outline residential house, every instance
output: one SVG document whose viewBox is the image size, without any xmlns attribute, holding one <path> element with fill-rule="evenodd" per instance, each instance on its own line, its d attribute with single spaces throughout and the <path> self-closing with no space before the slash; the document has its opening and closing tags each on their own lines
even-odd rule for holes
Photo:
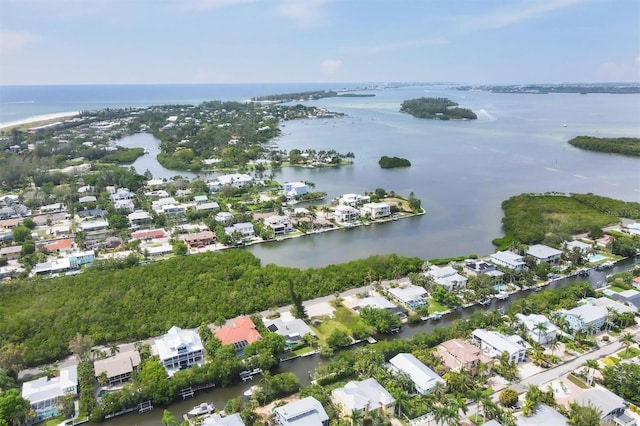
<svg viewBox="0 0 640 426">
<path fill-rule="evenodd" d="M 52 204 L 46 205 L 39 207 L 40 213 L 45 213 L 60 212 L 66 209 L 65 205 L 62 203 L 54 203 Z"/>
<path fill-rule="evenodd" d="M 565 249 L 569 251 L 573 251 L 577 249 L 581 252 L 583 256 L 585 256 L 592 251 L 592 246 L 583 242 L 575 240 L 573 241 L 569 241 L 564 243 L 564 245 Z"/>
<path fill-rule="evenodd" d="M 599 388 L 587 389 L 577 395 L 574 401 L 580 405 L 592 405 L 601 412 L 601 424 L 613 424 L 621 426 L 636 426 L 636 422 L 626 411 L 627 406 L 622 398 L 615 394 L 604 388 L 598 387 Z"/>
<path fill-rule="evenodd" d="M 370 196 L 362 195 L 351 193 L 345 194 L 338 198 L 338 205 L 345 205 L 355 207 L 362 205 L 366 203 L 370 203 Z"/>
<path fill-rule="evenodd" d="M 607 234 L 602 237 L 595 240 L 597 245 L 604 248 L 608 246 L 609 244 L 613 243 L 614 239 L 612 236 Z"/>
<path fill-rule="evenodd" d="M 166 197 L 153 201 L 152 200 L 152 205 L 151 207 L 153 211 L 159 214 L 163 212 L 163 211 L 162 207 L 166 205 L 174 205 L 178 204 L 176 200 L 172 197 Z"/>
<path fill-rule="evenodd" d="M 314 331 L 301 319 L 294 318 L 290 315 L 283 315 L 278 318 L 272 320 L 267 318 L 263 320 L 265 327 L 270 331 L 285 337 L 285 341 L 288 346 L 292 346 L 300 343 L 304 335 L 309 334 L 315 337 L 316 335 Z"/>
<path fill-rule="evenodd" d="M 232 220 L 233 219 L 233 215 L 231 213 L 227 212 L 218 212 L 214 217 L 215 221 L 219 223 L 221 223 L 225 225 L 229 224 Z"/>
<path fill-rule="evenodd" d="M 266 226 L 270 228 L 273 232 L 275 236 L 283 235 L 290 232 L 294 231 L 290 218 L 287 216 L 273 215 L 275 216 L 270 216 L 263 219 Z"/>
<path fill-rule="evenodd" d="M 475 344 L 491 357 L 498 358 L 506 351 L 509 355 L 509 360 L 516 363 L 525 361 L 526 355 L 526 348 L 521 338 L 518 335 L 506 336 L 498 332 L 484 329 L 475 329 L 472 333 L 472 338 Z"/>
<path fill-rule="evenodd" d="M 399 302 L 411 309 L 415 309 L 426 304 L 425 298 L 427 293 L 423 287 L 413 285 L 409 285 L 405 287 L 398 287 L 389 289 L 389 294 L 395 299 Z"/>
<path fill-rule="evenodd" d="M 5 229 L 12 229 L 18 226 L 23 220 L 23 218 L 10 218 L 12 219 L 8 219 L 0 220 L 0 228 Z"/>
<path fill-rule="evenodd" d="M 543 403 L 535 405 L 535 410 L 531 416 L 516 416 L 516 422 L 517 426 L 536 426 L 545 425 L 549 426 L 556 425 L 566 425 L 568 419 L 556 410 L 553 408 Z M 488 423 L 484 423 L 485 426 Z"/>
<path fill-rule="evenodd" d="M 391 214 L 391 208 L 389 204 L 385 202 L 380 202 L 376 203 L 367 203 L 363 204 L 360 208 L 360 214 L 363 216 L 367 216 L 372 219 L 377 219 L 390 216 Z"/>
<path fill-rule="evenodd" d="M 384 411 L 391 411 L 395 403 L 395 399 L 373 378 L 369 378 L 362 381 L 350 381 L 344 387 L 335 389 L 331 393 L 331 398 L 337 408 L 346 415 L 351 415 L 354 411 L 367 412 L 380 409 Z"/>
<path fill-rule="evenodd" d="M 355 208 L 348 205 L 337 205 L 334 210 L 333 217 L 336 222 L 343 223 L 347 223 L 357 221 L 359 218 L 359 211 Z"/>
<path fill-rule="evenodd" d="M 389 360 L 389 365 L 392 371 L 399 372 L 406 374 L 412 382 L 417 393 L 424 395 L 430 393 L 438 383 L 445 385 L 445 381 L 436 373 L 420 361 L 413 355 L 409 353 L 400 353 Z"/>
<path fill-rule="evenodd" d="M 157 212 L 161 214 L 164 214 L 171 217 L 182 216 L 186 215 L 186 206 L 181 204 L 165 204 L 161 206 Z"/>
<path fill-rule="evenodd" d="M 201 248 L 208 245 L 214 244 L 216 241 L 216 236 L 214 232 L 208 230 L 200 232 L 191 234 L 186 234 L 180 238 L 191 248 Z"/>
<path fill-rule="evenodd" d="M 165 180 L 161 179 L 151 179 L 146 182 L 146 187 L 150 188 L 151 189 L 156 189 L 163 188 L 165 187 L 167 183 Z"/>
<path fill-rule="evenodd" d="M 537 264 L 544 262 L 552 265 L 556 265 L 560 259 L 562 251 L 540 244 L 536 244 L 530 246 L 525 254 L 534 258 Z"/>
<path fill-rule="evenodd" d="M 71 267 L 75 269 L 85 265 L 91 264 L 95 259 L 95 252 L 92 250 L 87 250 L 85 251 L 79 251 L 73 252 L 68 255 Z"/>
<path fill-rule="evenodd" d="M 125 199 L 123 200 L 115 200 L 114 203 L 114 208 L 117 210 L 121 210 L 121 211 L 129 213 L 135 211 L 135 206 L 133 202 L 134 201 L 129 199 Z"/>
<path fill-rule="evenodd" d="M 306 183 L 302 182 L 284 182 L 283 185 L 283 192 L 287 199 L 291 200 L 308 193 L 308 189 Z"/>
<path fill-rule="evenodd" d="M 84 219 L 89 219 L 102 218 L 106 217 L 107 213 L 109 213 L 105 210 L 99 209 L 95 208 L 97 209 L 80 210 L 76 213 L 79 218 Z"/>
<path fill-rule="evenodd" d="M 43 245 L 42 247 L 47 251 L 51 253 L 59 254 L 71 252 L 73 249 L 73 240 L 66 238 L 64 239 L 60 239 Z"/>
<path fill-rule="evenodd" d="M 166 235 L 166 231 L 163 229 L 151 229 L 149 230 L 144 230 L 132 232 L 131 237 L 133 239 L 138 239 L 142 240 L 147 239 L 155 239 L 164 238 Z"/>
<path fill-rule="evenodd" d="M 155 340 L 155 344 L 159 358 L 163 365 L 170 375 L 176 371 L 187 368 L 192 365 L 202 363 L 204 356 L 204 348 L 197 331 L 191 330 L 184 330 L 174 325 L 161 339 Z"/>
<path fill-rule="evenodd" d="M 22 246 L 18 245 L 19 246 L 12 246 L 4 247 L 0 249 L 0 257 L 4 258 L 8 260 L 14 260 L 20 257 L 22 249 Z"/>
<path fill-rule="evenodd" d="M 466 259 L 464 262 L 463 269 L 464 273 L 470 276 L 478 276 L 483 274 L 492 277 L 494 284 L 501 284 L 503 280 L 504 272 L 497 270 L 496 266 L 493 264 L 481 259 Z"/>
<path fill-rule="evenodd" d="M 525 315 L 519 312 L 516 317 L 525 327 L 528 336 L 536 342 L 542 345 L 554 341 L 559 330 L 557 326 L 552 323 L 543 315 L 535 314 Z"/>
<path fill-rule="evenodd" d="M 584 331 L 594 331 L 600 329 L 605 323 L 606 318 L 608 314 L 606 307 L 600 306 L 595 306 L 587 303 L 572 309 L 559 311 L 559 315 L 565 318 L 570 329 L 575 332 L 579 330 Z"/>
<path fill-rule="evenodd" d="M 137 227 L 149 224 L 152 222 L 152 218 L 148 212 L 141 210 L 137 210 L 127 215 L 127 217 L 132 227 Z"/>
<path fill-rule="evenodd" d="M 115 193 L 110 194 L 110 199 L 115 202 L 115 201 L 124 200 L 133 200 L 135 196 L 136 195 L 127 188 L 118 188 L 115 192 Z"/>
<path fill-rule="evenodd" d="M 455 289 L 462 288 L 466 286 L 468 278 L 458 273 L 458 271 L 451 266 L 440 267 L 432 265 L 426 275 L 430 277 L 438 284 L 444 286 L 447 290 L 451 291 Z"/>
<path fill-rule="evenodd" d="M 225 228 L 225 232 L 227 235 L 231 235 L 235 232 L 239 232 L 242 235 L 243 239 L 248 239 L 256 237 L 255 231 L 252 223 L 248 222 L 244 222 L 242 223 L 237 223 Z"/>
<path fill-rule="evenodd" d="M 108 222 L 103 219 L 96 220 L 89 220 L 80 222 L 80 227 L 81 231 L 85 232 L 89 232 L 105 230 L 108 228 Z"/>
<path fill-rule="evenodd" d="M 635 288 L 639 290 L 640 290 L 640 277 L 636 277 L 632 279 L 631 285 Z"/>
<path fill-rule="evenodd" d="M 436 354 L 442 361 L 445 368 L 449 371 L 459 371 L 464 370 L 473 375 L 478 374 L 480 364 L 490 364 L 494 361 L 488 356 L 478 347 L 462 339 L 452 339 L 439 344 L 436 349 Z"/>
<path fill-rule="evenodd" d="M 586 302 L 594 306 L 599 306 L 615 312 L 619 314 L 626 313 L 631 313 L 636 314 L 639 309 L 632 305 L 627 305 L 618 301 L 610 299 L 606 297 L 601 297 L 597 298 L 588 298 Z"/>
<path fill-rule="evenodd" d="M 246 426 L 242 419 L 239 413 L 228 414 L 223 416 L 217 413 L 212 413 L 203 419 L 202 426 Z"/>
<path fill-rule="evenodd" d="M 241 354 L 245 347 L 250 344 L 262 339 L 253 322 L 249 316 L 243 316 L 231 320 L 225 325 L 217 329 L 213 330 L 214 335 L 221 341 L 222 345 L 233 345 L 237 353 Z"/>
<path fill-rule="evenodd" d="M 313 397 L 310 396 L 305 398 L 274 408 L 275 419 L 277 424 L 283 426 L 290 426 L 294 425 L 307 426 L 329 426 L 329 418 L 321 403 Z"/>
<path fill-rule="evenodd" d="M 640 309 L 640 292 L 636 290 L 630 289 L 631 290 L 626 290 L 619 292 L 614 292 L 611 296 L 616 300 L 620 302 Z M 0 255 L 3 253 L 0 249 Z"/>
<path fill-rule="evenodd" d="M 195 210 L 198 211 L 217 211 L 221 208 L 220 207 L 218 203 L 214 201 L 210 201 L 212 202 L 207 202 L 197 203 L 195 206 Z"/>
<path fill-rule="evenodd" d="M 81 204 L 91 203 L 95 203 L 97 200 L 98 199 L 94 196 L 90 195 L 88 196 L 84 196 L 79 198 L 78 202 Z"/>
<path fill-rule="evenodd" d="M 31 422 L 39 422 L 58 415 L 59 411 L 58 399 L 63 396 L 69 394 L 76 395 L 78 389 L 77 366 L 74 365 L 69 367 L 60 368 L 60 373 L 58 377 L 49 378 L 45 376 L 35 380 L 23 383 L 22 388 L 22 397 L 29 401 L 31 407 L 35 412 L 36 417 Z"/>
<path fill-rule="evenodd" d="M 113 386 L 121 384 L 131 379 L 132 374 L 137 368 L 141 362 L 140 353 L 136 350 L 116 354 L 115 356 L 95 361 L 94 366 L 95 376 L 100 382 L 100 378 L 104 375 L 109 386 Z"/>
<path fill-rule="evenodd" d="M 359 299 L 357 305 L 352 308 L 356 311 L 360 311 L 363 307 L 371 307 L 377 309 L 384 309 L 402 318 L 406 318 L 407 314 L 407 310 L 394 304 L 387 299 L 383 297 L 377 296 L 372 296 Z"/>
<path fill-rule="evenodd" d="M 233 173 L 235 174 L 230 174 L 219 176 L 212 181 L 207 183 L 210 189 L 215 191 L 225 186 L 232 186 L 236 188 L 241 188 L 252 183 L 254 178 L 246 174 Z"/>
<path fill-rule="evenodd" d="M 60 259 L 55 259 L 49 262 L 38 263 L 34 266 L 32 270 L 33 274 L 38 275 L 54 275 L 69 272 L 77 268 L 72 266 L 69 258 L 62 258 Z"/>
<path fill-rule="evenodd" d="M 149 257 L 158 257 L 167 255 L 173 253 L 173 248 L 171 244 L 167 243 L 158 244 L 150 245 L 144 247 L 144 251 L 148 254 Z"/>
<path fill-rule="evenodd" d="M 499 266 L 502 266 L 517 272 L 523 271 L 527 269 L 527 267 L 523 257 L 519 255 L 509 251 L 500 251 L 495 253 L 494 253 L 489 256 L 489 261 Z"/>
</svg>

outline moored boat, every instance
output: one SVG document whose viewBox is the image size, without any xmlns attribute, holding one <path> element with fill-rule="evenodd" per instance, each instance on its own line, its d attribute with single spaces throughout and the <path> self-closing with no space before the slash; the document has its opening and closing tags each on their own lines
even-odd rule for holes
<svg viewBox="0 0 640 426">
<path fill-rule="evenodd" d="M 187 414 L 192 417 L 199 416 L 212 413 L 215 411 L 215 406 L 211 403 L 206 403 L 206 402 L 198 405 L 192 408 Z"/>
</svg>

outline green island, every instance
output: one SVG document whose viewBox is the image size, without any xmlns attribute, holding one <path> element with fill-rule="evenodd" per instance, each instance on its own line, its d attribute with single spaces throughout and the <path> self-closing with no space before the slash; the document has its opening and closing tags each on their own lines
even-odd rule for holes
<svg viewBox="0 0 640 426">
<path fill-rule="evenodd" d="M 578 136 L 568 140 L 569 144 L 578 148 L 599 152 L 620 154 L 638 157 L 640 157 L 640 138 L 627 137 L 611 138 L 588 136 Z"/>
<path fill-rule="evenodd" d="M 493 244 L 502 249 L 509 247 L 514 241 L 525 244 L 532 244 L 541 243 L 551 245 L 559 245 L 562 241 L 571 240 L 571 234 L 595 232 L 599 229 L 619 222 L 620 218 L 640 219 L 640 202 L 626 202 L 592 194 L 578 194 L 546 193 L 544 194 L 523 194 L 512 197 L 502 203 L 502 207 L 505 215 L 502 220 L 505 237 L 494 239 Z M 633 245 L 629 236 L 616 239 L 616 246 L 620 246 L 620 252 L 631 252 Z"/>
<path fill-rule="evenodd" d="M 411 162 L 407 159 L 398 157 L 394 157 L 382 156 L 378 162 L 381 168 L 388 168 L 407 167 L 411 166 Z"/>
<path fill-rule="evenodd" d="M 477 119 L 477 115 L 469 109 L 457 107 L 459 104 L 446 98 L 433 98 L 424 97 L 415 99 L 405 100 L 401 105 L 400 111 L 408 113 L 415 117 L 419 118 L 443 120 L 470 120 Z"/>
<path fill-rule="evenodd" d="M 250 99 L 255 102 L 297 102 L 317 100 L 325 98 L 340 97 L 374 97 L 376 94 L 360 93 L 353 93 L 353 91 L 348 91 L 340 92 L 332 90 L 322 90 L 318 91 L 309 91 L 293 93 L 269 95 L 256 97 Z"/>
<path fill-rule="evenodd" d="M 495 93 L 537 94 L 561 93 L 580 94 L 598 93 L 617 94 L 635 94 L 640 93 L 640 84 L 636 83 L 586 83 L 584 84 L 535 84 L 513 85 L 492 85 L 470 86 L 459 86 L 454 89 L 462 91 L 478 90 L 489 91 Z"/>
</svg>

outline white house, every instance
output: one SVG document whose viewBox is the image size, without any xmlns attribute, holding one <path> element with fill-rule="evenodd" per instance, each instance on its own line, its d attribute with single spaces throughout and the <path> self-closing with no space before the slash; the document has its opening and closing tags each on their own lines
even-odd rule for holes
<svg viewBox="0 0 640 426">
<path fill-rule="evenodd" d="M 128 189 L 126 188 L 118 188 L 115 193 L 111 194 L 110 197 L 112 201 L 123 200 L 132 200 L 135 196 L 135 194 Z"/>
<path fill-rule="evenodd" d="M 527 333 L 533 340 L 540 344 L 546 344 L 556 339 L 556 336 L 559 330 L 557 326 L 550 322 L 544 315 L 534 314 L 526 315 L 519 313 L 515 317 L 526 327 Z"/>
<path fill-rule="evenodd" d="M 142 210 L 138 210 L 131 213 L 127 216 L 129 221 L 132 226 L 139 226 L 145 224 L 151 223 L 151 217 L 148 212 Z"/>
<path fill-rule="evenodd" d="M 384 202 L 380 202 L 378 203 L 369 203 L 363 204 L 360 208 L 360 214 L 364 216 L 368 216 L 372 219 L 376 219 L 391 216 L 391 208 L 389 204 Z"/>
<path fill-rule="evenodd" d="M 306 183 L 302 182 L 284 182 L 283 185 L 283 192 L 287 199 L 294 199 L 299 196 L 301 196 L 308 193 L 308 189 Z"/>
<path fill-rule="evenodd" d="M 495 264 L 501 266 L 514 270 L 516 272 L 523 271 L 527 269 L 525 262 L 523 257 L 519 255 L 509 251 L 500 251 L 490 255 L 489 260 Z"/>
<path fill-rule="evenodd" d="M 497 270 L 495 265 L 484 260 L 480 259 L 466 259 L 463 266 L 463 269 L 466 274 L 470 276 L 477 276 L 482 274 L 491 276 L 495 283 L 501 283 L 504 275 L 502 271 Z"/>
<path fill-rule="evenodd" d="M 99 379 L 104 374 L 110 386 L 121 384 L 131 378 L 133 371 L 137 369 L 141 361 L 140 355 L 137 350 L 119 353 L 111 357 L 95 361 L 94 364 L 95 377 Z"/>
<path fill-rule="evenodd" d="M 345 194 L 338 198 L 338 205 L 345 205 L 349 206 L 354 207 L 370 202 L 370 196 L 362 195 L 351 193 Z"/>
<path fill-rule="evenodd" d="M 386 411 L 391 409 L 395 403 L 395 400 L 373 377 L 362 381 L 350 381 L 342 388 L 334 389 L 331 393 L 331 397 L 335 405 L 345 414 L 349 415 L 355 411 L 367 412 L 379 409 Z"/>
<path fill-rule="evenodd" d="M 121 200 L 115 200 L 114 203 L 114 208 L 117 210 L 122 210 L 128 212 L 132 212 L 135 210 L 135 206 L 132 199 L 123 199 Z"/>
<path fill-rule="evenodd" d="M 235 173 L 219 176 L 212 181 L 208 183 L 209 187 L 214 190 L 218 189 L 224 186 L 232 186 L 236 188 L 241 188 L 253 182 L 253 178 L 246 174 Z"/>
<path fill-rule="evenodd" d="M 621 397 L 606 389 L 601 387 L 586 390 L 577 395 L 574 402 L 583 405 L 592 405 L 601 412 L 600 420 L 602 424 L 614 424 L 620 426 L 636 426 L 636 421 L 627 412 L 627 404 Z"/>
<path fill-rule="evenodd" d="M 465 287 L 467 283 L 468 278 L 458 273 L 458 271 L 451 266 L 440 267 L 432 265 L 426 275 L 432 278 L 436 283 L 445 287 L 450 291 L 460 287 Z"/>
<path fill-rule="evenodd" d="M 230 223 L 230 222 L 233 218 L 232 214 L 228 212 L 218 212 L 214 217 L 215 221 L 219 223 L 226 224 Z"/>
<path fill-rule="evenodd" d="M 284 336 L 287 345 L 293 345 L 299 343 L 306 334 L 310 334 L 312 336 L 316 336 L 315 332 L 301 319 L 294 318 L 290 315 L 283 315 L 280 317 L 272 320 L 270 319 L 263 319 L 263 322 L 266 328 L 271 332 Z"/>
<path fill-rule="evenodd" d="M 544 262 L 548 263 L 551 265 L 556 265 L 562 254 L 562 251 L 540 244 L 536 244 L 529 247 L 526 254 L 535 258 L 537 264 Z"/>
<path fill-rule="evenodd" d="M 275 236 L 282 235 L 294 231 L 290 218 L 286 216 L 275 215 L 264 218 L 263 221 L 267 227 L 269 227 L 273 232 Z"/>
<path fill-rule="evenodd" d="M 559 314 L 566 319 L 570 328 L 573 332 L 580 330 L 585 331 L 590 330 L 594 331 L 601 328 L 605 323 L 608 312 L 607 308 L 602 306 L 595 306 L 587 303 L 572 309 L 559 311 Z"/>
<path fill-rule="evenodd" d="M 592 249 L 592 246 L 586 243 L 580 241 L 575 240 L 575 241 L 564 242 L 564 246 L 567 250 L 572 251 L 577 248 L 583 255 L 587 255 Z"/>
<path fill-rule="evenodd" d="M 389 293 L 398 301 L 404 305 L 412 309 L 417 308 L 426 304 L 425 298 L 427 293 L 423 287 L 413 285 L 409 285 L 403 288 L 399 287 L 389 289 Z"/>
<path fill-rule="evenodd" d="M 418 393 L 424 395 L 430 393 L 437 384 L 440 383 L 444 384 L 445 382 L 440 376 L 421 362 L 413 355 L 409 353 L 400 353 L 389 360 L 389 366 L 393 371 L 400 372 L 407 374 Z"/>
<path fill-rule="evenodd" d="M 333 214 L 333 217 L 336 222 L 345 223 L 357 221 L 359 217 L 359 213 L 357 209 L 348 205 L 340 205 L 336 206 Z"/>
<path fill-rule="evenodd" d="M 498 358 L 506 351 L 509 355 L 509 360 L 516 363 L 525 361 L 526 355 L 526 348 L 523 343 L 522 338 L 516 335 L 506 336 L 498 332 L 484 329 L 477 329 L 472 332 L 473 342 L 490 356 L 494 358 Z"/>
<path fill-rule="evenodd" d="M 197 332 L 192 330 L 184 330 L 178 327 L 174 326 L 160 339 L 155 340 L 155 344 L 159 358 L 166 370 L 171 374 L 176 371 L 187 368 L 192 365 L 202 363 L 204 355 L 204 349 L 200 338 Z"/>
<path fill-rule="evenodd" d="M 50 379 L 45 376 L 35 380 L 23 383 L 22 390 L 22 397 L 29 401 L 31 408 L 35 411 L 36 417 L 32 422 L 39 422 L 45 419 L 57 416 L 59 411 L 58 400 L 61 396 L 68 394 L 76 395 L 78 385 L 77 370 L 77 366 L 74 365 L 69 367 L 61 368 L 59 376 Z"/>
<path fill-rule="evenodd" d="M 313 397 L 310 396 L 272 409 L 276 418 L 277 424 L 284 426 L 298 425 L 303 426 L 329 426 L 329 418 L 321 403 Z"/>
<path fill-rule="evenodd" d="M 224 228 L 227 235 L 231 235 L 235 232 L 239 232 L 243 238 L 251 238 L 255 237 L 255 231 L 252 223 L 248 222 L 241 223 L 237 223 L 229 227 Z"/>
</svg>

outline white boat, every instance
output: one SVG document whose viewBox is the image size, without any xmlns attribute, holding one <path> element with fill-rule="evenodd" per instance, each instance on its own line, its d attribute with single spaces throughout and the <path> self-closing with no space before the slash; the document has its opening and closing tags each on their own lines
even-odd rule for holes
<svg viewBox="0 0 640 426">
<path fill-rule="evenodd" d="M 434 313 L 429 316 L 432 320 L 438 320 L 442 318 L 442 314 L 440 313 Z"/>
<path fill-rule="evenodd" d="M 261 387 L 256 385 L 252 386 L 242 394 L 245 396 L 250 397 L 255 393 L 261 390 Z"/>
<path fill-rule="evenodd" d="M 504 300 L 508 298 L 509 297 L 509 293 L 505 292 L 500 292 L 494 297 L 499 300 Z"/>
<path fill-rule="evenodd" d="M 192 417 L 204 415 L 213 413 L 215 411 L 215 407 L 213 404 L 204 402 L 192 408 L 187 414 Z"/>
</svg>

